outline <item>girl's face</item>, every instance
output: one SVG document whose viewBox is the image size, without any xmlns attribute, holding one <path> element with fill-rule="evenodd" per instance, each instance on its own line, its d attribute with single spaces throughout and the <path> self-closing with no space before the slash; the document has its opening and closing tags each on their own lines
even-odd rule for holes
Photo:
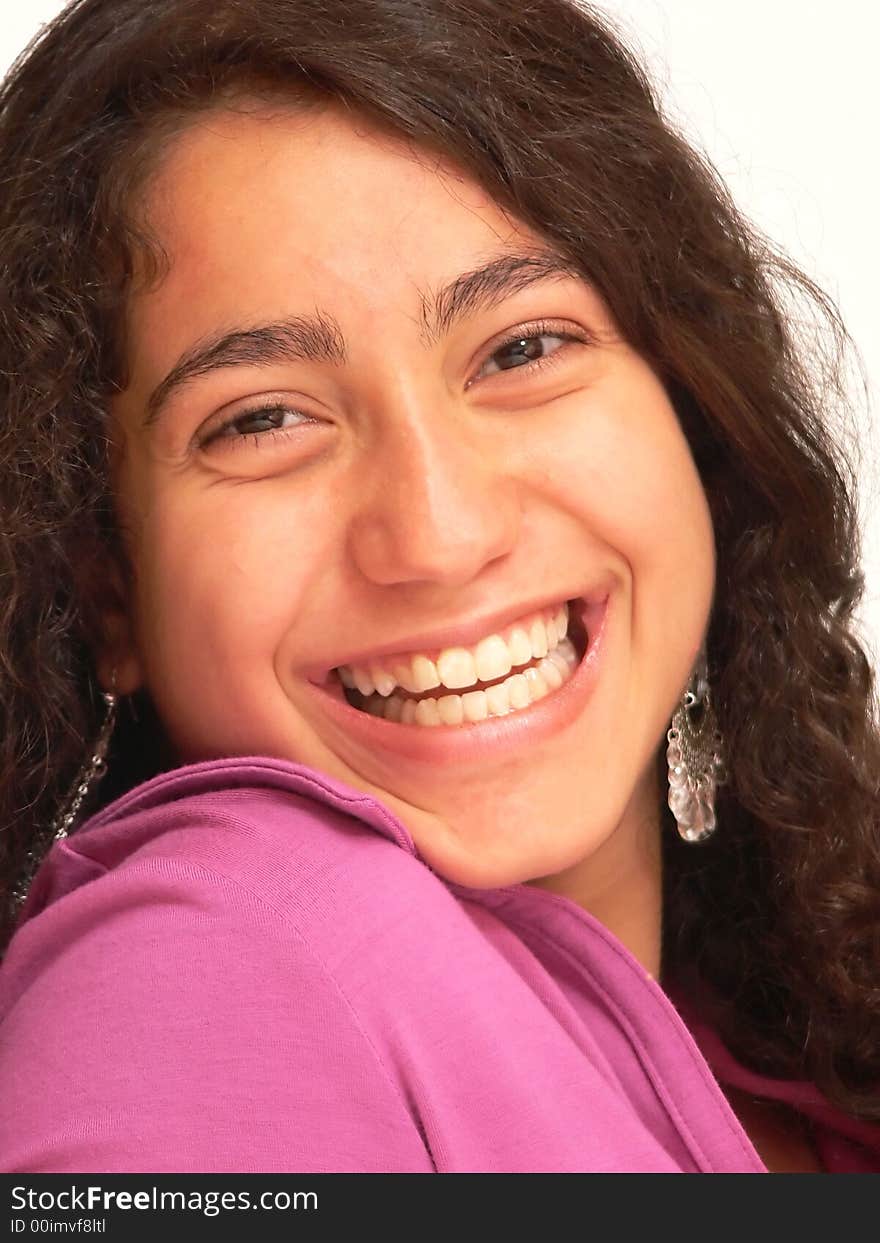
<svg viewBox="0 0 880 1243">
<path fill-rule="evenodd" d="M 550 876 L 641 846 L 660 809 L 653 762 L 705 635 L 715 585 L 714 541 L 706 498 L 674 410 L 654 372 L 618 337 L 601 298 L 534 233 L 508 217 L 470 178 L 334 107 L 316 113 L 216 112 L 180 136 L 148 190 L 147 217 L 171 259 L 167 278 L 134 294 L 129 313 L 131 381 L 114 406 L 118 428 L 117 495 L 138 583 L 125 609 L 109 612 L 99 671 L 106 686 L 116 665 L 120 692 L 146 686 L 181 762 L 231 755 L 271 755 L 303 763 L 376 797 L 401 818 L 429 866 L 456 883 L 485 887 Z M 571 677 L 562 654 L 541 667 L 541 617 L 555 617 L 566 601 L 602 601 L 586 615 L 591 671 Z M 337 668 L 349 681 L 386 690 L 401 721 L 381 719 L 348 705 Z M 432 725 L 433 707 L 405 705 L 424 686 L 449 725 Z M 508 694 L 478 688 L 521 670 Z"/>
</svg>

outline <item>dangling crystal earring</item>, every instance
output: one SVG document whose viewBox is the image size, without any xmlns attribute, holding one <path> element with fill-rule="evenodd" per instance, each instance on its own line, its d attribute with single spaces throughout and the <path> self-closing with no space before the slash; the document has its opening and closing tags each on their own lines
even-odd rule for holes
<svg viewBox="0 0 880 1243">
<path fill-rule="evenodd" d="M 101 692 L 107 709 L 100 731 L 91 749 L 90 758 L 77 775 L 60 810 L 51 823 L 47 842 L 34 844 L 27 852 L 25 864 L 20 877 L 12 892 L 12 910 L 17 911 L 24 902 L 33 879 L 44 856 L 55 842 L 67 835 L 75 820 L 83 800 L 95 783 L 101 780 L 107 772 L 106 755 L 115 723 L 116 709 L 119 697 L 116 692 L 116 671 L 114 667 L 111 680 L 113 692 Z"/>
<path fill-rule="evenodd" d="M 701 650 L 687 689 L 673 716 L 671 726 L 667 732 L 668 745 L 667 752 L 669 790 L 668 804 L 675 817 L 681 838 L 689 844 L 704 841 L 715 831 L 716 823 L 714 803 L 716 786 L 727 783 L 728 775 L 723 756 L 723 740 L 711 702 L 705 650 Z M 690 714 L 692 709 L 701 706 L 702 710 L 701 720 L 696 725 Z"/>
</svg>

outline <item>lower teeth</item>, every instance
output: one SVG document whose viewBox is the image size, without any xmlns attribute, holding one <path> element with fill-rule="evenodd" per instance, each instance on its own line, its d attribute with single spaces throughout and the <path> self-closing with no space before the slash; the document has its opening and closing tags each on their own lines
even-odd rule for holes
<svg viewBox="0 0 880 1243">
<path fill-rule="evenodd" d="M 488 689 L 416 700 L 394 692 L 387 699 L 377 693 L 365 697 L 356 691 L 346 691 L 346 698 L 357 708 L 390 721 L 426 727 L 475 723 L 493 717 L 502 716 L 526 707 L 557 689 L 570 679 L 581 658 L 570 638 L 565 637 L 547 656 Z"/>
</svg>

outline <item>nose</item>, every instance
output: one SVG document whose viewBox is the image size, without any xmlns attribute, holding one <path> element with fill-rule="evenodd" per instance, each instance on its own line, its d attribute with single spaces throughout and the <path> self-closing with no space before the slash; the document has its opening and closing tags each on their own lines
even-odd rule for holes
<svg viewBox="0 0 880 1243">
<path fill-rule="evenodd" d="M 422 397 L 398 398 L 394 410 L 385 409 L 381 430 L 372 437 L 358 463 L 357 501 L 349 526 L 349 551 L 361 573 L 376 584 L 387 585 L 421 582 L 457 586 L 470 582 L 487 566 L 515 548 L 519 530 L 520 503 L 515 480 L 505 466 L 502 438 L 492 429 L 490 415 L 450 410 L 448 396 L 446 401 Z"/>
</svg>

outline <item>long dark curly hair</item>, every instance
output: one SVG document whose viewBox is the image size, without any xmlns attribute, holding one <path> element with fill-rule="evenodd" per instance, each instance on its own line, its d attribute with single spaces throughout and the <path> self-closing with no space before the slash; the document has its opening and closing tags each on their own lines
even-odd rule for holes
<svg viewBox="0 0 880 1243">
<path fill-rule="evenodd" d="M 653 366 L 670 393 L 712 509 L 718 578 L 707 640 L 710 679 L 731 779 L 717 794 L 718 831 L 704 848 L 683 846 L 665 803 L 663 978 L 700 997 L 729 1047 L 742 1062 L 773 1076 L 807 1078 L 851 1115 L 880 1120 L 880 741 L 874 676 L 852 614 L 862 595 L 855 450 L 829 424 L 832 409 L 844 415 L 846 333 L 830 301 L 740 216 L 709 163 L 689 147 L 665 118 L 643 69 L 601 16 L 568 0 L 534 0 L 512 12 L 507 0 L 75 0 L 18 59 L 0 92 L 0 317 L 0 514 L 0 882 L 8 896 L 29 850 L 39 850 L 103 714 L 92 657 L 110 565 L 133 582 L 111 495 L 109 398 L 125 386 L 124 309 L 137 258 L 160 274 L 163 257 L 138 216 L 138 195 L 171 137 L 200 111 L 242 95 L 305 103 L 333 99 L 457 163 L 506 208 L 567 255 L 603 296 L 627 341 Z M 151 702 L 140 692 L 128 700 L 110 754 L 103 803 L 174 763 Z M 656 757 L 663 790 L 666 778 L 663 746 Z M 1 945 L 14 929 L 10 903 Z"/>
</svg>

